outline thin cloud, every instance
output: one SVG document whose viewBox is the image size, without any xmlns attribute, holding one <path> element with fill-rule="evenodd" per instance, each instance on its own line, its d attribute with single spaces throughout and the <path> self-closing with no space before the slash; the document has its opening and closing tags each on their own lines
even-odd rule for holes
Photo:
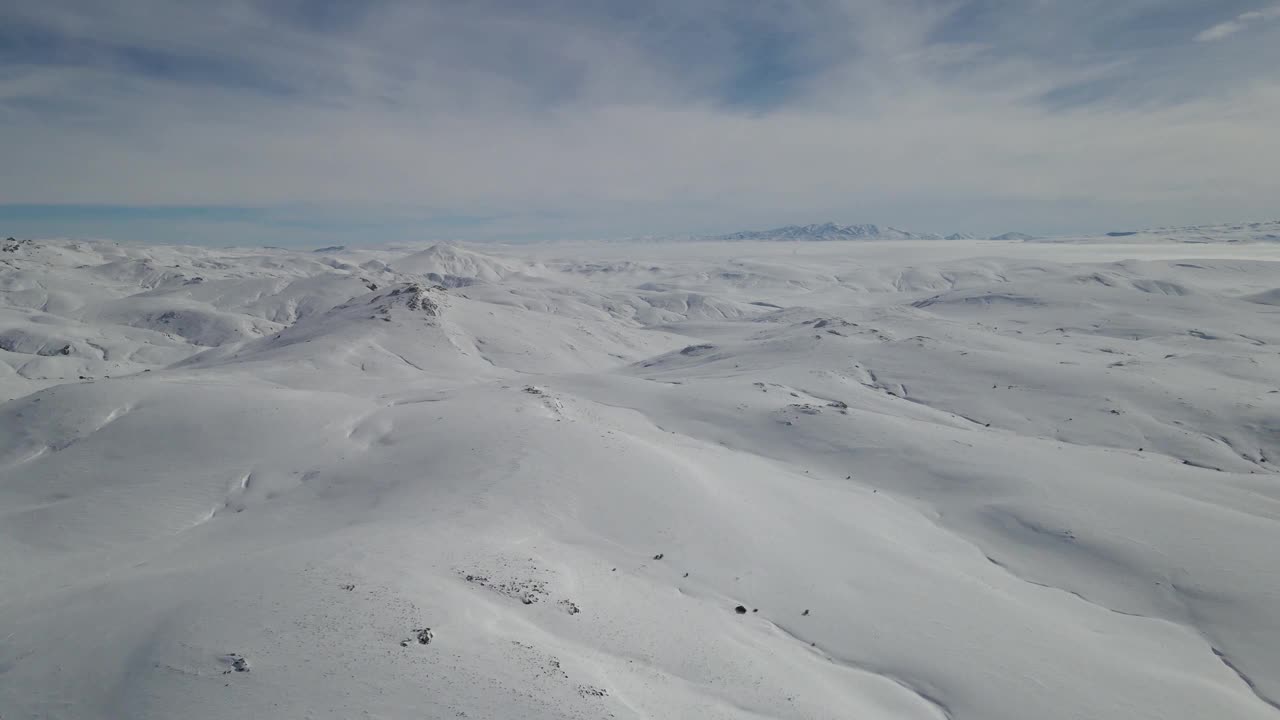
<svg viewBox="0 0 1280 720">
<path fill-rule="evenodd" d="M 1199 42 L 1210 42 L 1222 40 L 1239 32 L 1256 23 L 1271 20 L 1280 19 L 1280 5 L 1269 8 L 1243 13 L 1233 19 L 1213 26 L 1199 33 L 1194 39 Z"/>
<path fill-rule="evenodd" d="M 322 208 L 337 229 L 391 215 L 440 235 L 451 217 L 499 218 L 458 226 L 458 236 L 621 235 L 825 219 L 878 222 L 932 230 L 997 230 L 1008 223 L 1033 232 L 1070 231 L 1085 217 L 1129 226 L 1270 214 L 1280 190 L 1280 141 L 1267 120 L 1280 115 L 1279 50 L 1260 32 L 1231 43 L 1195 45 L 1185 39 L 1208 21 L 1202 13 L 1135 44 L 1132 28 L 1152 27 L 1151 0 L 1079 0 L 1030 4 L 1000 1 L 815 0 L 798 9 L 782 0 L 655 0 L 642 4 L 588 0 L 441 2 L 383 0 L 339 17 L 281 16 L 279 3 L 255 0 L 213 4 L 172 0 L 50 0 L 0 6 L 0 203 Z M 297 231 L 272 217 L 244 219 Z"/>
</svg>

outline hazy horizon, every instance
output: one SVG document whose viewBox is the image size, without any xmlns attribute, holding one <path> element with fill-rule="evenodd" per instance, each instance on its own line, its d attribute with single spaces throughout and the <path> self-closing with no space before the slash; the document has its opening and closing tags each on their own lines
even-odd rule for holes
<svg viewBox="0 0 1280 720">
<path fill-rule="evenodd" d="M 159 244 L 225 246 L 277 246 L 289 248 L 318 248 L 330 246 L 368 246 L 440 242 L 510 243 L 611 240 L 670 239 L 680 238 L 699 239 L 740 232 L 766 231 L 788 227 L 831 223 L 842 226 L 864 224 L 826 219 L 774 225 L 734 226 L 727 222 L 694 231 L 589 233 L 521 232 L 472 234 L 456 228 L 435 231 L 433 221 L 385 221 L 327 218 L 321 211 L 311 218 L 304 210 L 292 216 L 274 214 L 265 209 L 90 206 L 0 206 L 0 237 L 61 238 Z M 905 223 L 870 223 L 864 223 L 922 234 L 968 234 L 979 240 L 1010 232 L 1043 237 L 1093 236 L 1116 231 L 1135 231 L 1174 227 L 1166 222 L 1142 226 L 1093 226 L 1075 231 L 1027 232 L 1021 227 L 987 226 L 994 229 L 976 233 L 964 228 L 918 228 Z M 1264 217 L 1191 224 L 1203 226 L 1273 222 Z"/>
</svg>

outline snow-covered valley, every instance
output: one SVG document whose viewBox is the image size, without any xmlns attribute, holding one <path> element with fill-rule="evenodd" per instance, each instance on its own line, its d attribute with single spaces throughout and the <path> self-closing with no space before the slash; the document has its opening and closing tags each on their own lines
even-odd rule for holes
<svg viewBox="0 0 1280 720">
<path fill-rule="evenodd" d="M 334 249 L 327 252 L 133 245 L 65 240 L 7 242 L 0 254 L 0 718 L 817 718 L 998 720 L 1280 718 L 1280 314 L 1280 244 L 1258 239 L 1275 227 L 1038 242 L 892 240 L 808 242 L 599 243 Z"/>
</svg>

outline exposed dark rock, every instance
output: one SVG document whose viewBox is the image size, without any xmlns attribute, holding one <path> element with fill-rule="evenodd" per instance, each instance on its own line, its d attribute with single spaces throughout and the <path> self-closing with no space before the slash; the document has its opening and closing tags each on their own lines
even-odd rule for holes
<svg viewBox="0 0 1280 720">
<path fill-rule="evenodd" d="M 223 662 L 229 665 L 231 669 L 224 670 L 222 674 L 227 676 L 233 672 L 250 672 L 250 666 L 248 660 L 240 654 L 234 652 L 228 654 L 222 658 Z"/>
<path fill-rule="evenodd" d="M 426 645 L 430 643 L 434 637 L 434 635 L 430 628 L 422 628 L 413 630 L 414 635 L 412 639 L 416 639 L 419 644 Z M 411 644 L 411 639 L 401 640 L 400 647 L 407 647 Z"/>
<path fill-rule="evenodd" d="M 681 354 L 687 356 L 691 356 L 703 353 L 703 352 L 715 349 L 715 345 L 705 344 L 698 345 L 691 345 L 684 348 L 680 351 Z"/>
</svg>

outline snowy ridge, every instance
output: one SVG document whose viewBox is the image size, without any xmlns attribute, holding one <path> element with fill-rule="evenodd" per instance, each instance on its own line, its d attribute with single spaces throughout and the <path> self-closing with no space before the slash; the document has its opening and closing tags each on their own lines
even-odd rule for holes
<svg viewBox="0 0 1280 720">
<path fill-rule="evenodd" d="M 613 243 L 327 249 L 323 252 L 146 246 L 64 240 L 19 242 L 0 257 L 0 718 L 272 717 L 785 718 L 1130 720 L 1280 717 L 1280 580 L 1271 551 L 1280 541 L 1280 329 L 1280 253 L 1264 224 L 1062 243 L 971 240 L 931 243 L 927 255 L 882 228 L 853 242 Z"/>
</svg>

